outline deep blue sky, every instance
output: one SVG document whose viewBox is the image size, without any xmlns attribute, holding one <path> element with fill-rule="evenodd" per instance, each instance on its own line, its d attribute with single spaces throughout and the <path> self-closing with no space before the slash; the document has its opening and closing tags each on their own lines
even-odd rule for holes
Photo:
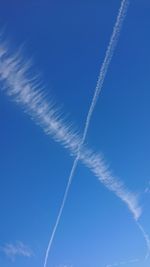
<svg viewBox="0 0 150 267">
<path fill-rule="evenodd" d="M 36 0 L 16 1 L 1 0 L 0 5 L 0 28 L 5 27 L 5 37 L 14 51 L 24 43 L 24 51 L 23 58 L 33 58 L 35 72 L 40 70 L 45 86 L 46 94 L 54 99 L 68 117 L 68 121 L 72 121 L 81 132 L 95 87 L 99 71 L 115 20 L 120 3 L 119 0 L 112 1 L 108 0 L 99 1 L 95 0 L 68 0 Z M 48 241 L 60 204 L 73 160 L 63 148 L 43 133 L 26 114 L 1 91 L 0 92 L 0 222 L 0 246 L 9 243 L 15 244 L 18 239 L 30 247 L 34 252 L 34 256 L 30 259 L 19 257 L 13 262 L 0 252 L 0 266 L 5 267 L 38 267 L 42 266 L 45 251 Z M 141 222 L 150 235 L 150 218 L 149 214 L 150 194 L 144 192 L 150 180 L 150 166 L 149 162 L 150 140 L 150 126 L 149 122 L 150 110 L 150 92 L 149 88 L 150 80 L 150 55 L 149 51 L 150 43 L 150 4 L 148 0 L 131 1 L 128 12 L 114 56 L 106 78 L 102 93 L 95 110 L 87 138 L 88 144 L 96 151 L 102 151 L 106 160 L 115 174 L 124 182 L 131 191 L 138 193 L 143 211 Z M 101 185 L 89 170 L 79 164 L 64 212 L 49 259 L 49 267 L 71 266 L 76 267 L 104 267 L 109 263 L 119 262 L 137 258 L 143 260 L 146 250 L 144 240 L 127 208 L 120 200 Z M 128 264 L 127 267 L 149 267 L 150 261 Z"/>
</svg>

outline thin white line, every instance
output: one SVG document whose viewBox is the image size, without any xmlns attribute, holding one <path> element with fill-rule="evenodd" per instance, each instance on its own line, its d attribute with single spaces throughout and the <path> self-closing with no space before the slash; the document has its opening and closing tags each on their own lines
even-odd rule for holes
<svg viewBox="0 0 150 267">
<path fill-rule="evenodd" d="M 83 135 L 81 141 L 78 148 L 77 155 L 73 163 L 73 164 L 69 177 L 68 182 L 63 199 L 61 205 L 56 222 L 49 241 L 44 261 L 44 267 L 48 266 L 47 265 L 48 258 L 54 238 L 57 230 L 66 201 L 72 181 L 78 162 L 80 158 L 81 151 L 87 134 L 91 119 L 100 93 L 103 86 L 104 80 L 106 76 L 107 72 L 109 66 L 116 46 L 121 28 L 127 9 L 128 5 L 128 1 L 126 0 L 121 1 L 121 5 L 113 31 L 108 47 L 106 51 L 105 57 L 101 68 L 93 98 L 88 112 L 85 124 Z"/>
</svg>

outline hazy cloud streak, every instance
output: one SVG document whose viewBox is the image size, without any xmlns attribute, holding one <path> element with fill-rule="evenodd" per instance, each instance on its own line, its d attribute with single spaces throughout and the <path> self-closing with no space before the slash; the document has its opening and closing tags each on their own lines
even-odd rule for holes
<svg viewBox="0 0 150 267">
<path fill-rule="evenodd" d="M 133 260 L 124 261 L 116 262 L 112 264 L 108 264 L 104 267 L 116 267 L 125 265 L 134 264 L 140 261 L 138 260 L 140 259 L 131 259 Z"/>
</svg>

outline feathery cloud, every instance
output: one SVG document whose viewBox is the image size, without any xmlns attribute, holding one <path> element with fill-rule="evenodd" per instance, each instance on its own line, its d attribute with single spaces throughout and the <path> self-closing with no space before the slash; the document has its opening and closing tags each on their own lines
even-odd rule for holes
<svg viewBox="0 0 150 267">
<path fill-rule="evenodd" d="M 142 212 L 142 210 L 139 204 L 137 195 L 127 189 L 127 188 L 122 181 L 114 176 L 108 167 L 103 158 L 100 154 L 97 154 L 83 144 L 87 133 L 90 118 L 93 111 L 104 79 L 116 44 L 120 29 L 125 13 L 127 1 L 123 0 L 121 4 L 121 8 L 119 12 L 122 16 L 117 17 L 116 40 L 114 34 L 111 40 L 111 47 L 110 44 L 106 54 L 106 64 L 103 72 L 100 72 L 101 79 L 99 78 L 97 85 L 97 89 L 86 123 L 84 134 L 82 138 L 63 120 L 58 112 L 58 110 L 53 103 L 49 103 L 44 95 L 44 88 L 38 78 L 31 75 L 30 70 L 31 65 L 29 61 L 27 62 L 22 59 L 21 50 L 13 54 L 11 53 L 7 44 L 1 41 L 0 46 L 0 81 L 2 86 L 2 90 L 6 92 L 17 104 L 21 106 L 26 113 L 39 125 L 40 125 L 46 134 L 51 136 L 56 141 L 62 144 L 65 148 L 69 150 L 72 156 L 77 157 L 76 162 L 72 171 L 74 172 L 78 159 L 87 167 L 91 170 L 101 183 L 111 191 L 125 203 L 132 214 L 135 220 L 138 220 Z M 108 51 L 110 51 L 110 59 L 108 56 Z M 119 20 L 121 24 L 117 24 Z M 70 181 L 68 185 L 70 186 Z"/>
<path fill-rule="evenodd" d="M 49 103 L 44 95 L 44 89 L 40 82 L 37 78 L 30 75 L 30 64 L 22 60 L 21 52 L 20 51 L 12 55 L 9 50 L 7 45 L 5 45 L 1 41 L 0 48 L 0 81 L 2 86 L 2 90 L 15 102 L 34 120 L 36 124 L 40 125 L 46 134 L 50 136 L 56 141 L 62 144 L 64 148 L 68 149 L 72 156 L 77 156 L 78 150 L 82 140 L 80 136 L 66 123 L 58 112 L 58 109 L 51 103 Z M 81 149 L 79 158 L 82 163 L 92 171 L 95 176 L 99 179 L 99 181 L 111 191 L 115 193 L 128 207 L 130 211 L 133 215 L 136 220 L 140 217 L 142 211 L 139 205 L 137 195 L 133 193 L 127 189 L 123 182 L 116 178 L 109 169 L 103 158 L 101 154 L 97 154 L 90 149 L 83 145 Z"/>
</svg>

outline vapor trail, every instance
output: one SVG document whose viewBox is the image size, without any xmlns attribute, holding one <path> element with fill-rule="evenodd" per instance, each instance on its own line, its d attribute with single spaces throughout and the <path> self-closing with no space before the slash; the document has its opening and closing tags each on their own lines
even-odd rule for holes
<svg viewBox="0 0 150 267">
<path fill-rule="evenodd" d="M 136 221 L 136 224 L 142 234 L 143 237 L 147 248 L 147 252 L 145 256 L 144 261 L 147 261 L 150 255 L 150 239 L 148 235 L 143 227 L 139 222 L 140 221 Z M 136 259 L 132 259 L 132 260 L 116 262 L 112 264 L 108 264 L 104 267 L 112 267 L 131 264 L 132 263 L 142 262 L 144 260 Z"/>
<path fill-rule="evenodd" d="M 0 41 L 0 85 L 3 91 L 15 102 L 35 121 L 35 123 L 39 125 L 47 135 L 51 136 L 54 140 L 60 143 L 65 148 L 69 150 L 70 154 L 76 158 L 71 174 L 76 169 L 76 165 L 79 159 L 87 167 L 88 167 L 104 186 L 111 191 L 124 202 L 136 221 L 137 221 L 142 212 L 141 208 L 139 204 L 137 195 L 132 192 L 130 192 L 122 182 L 112 174 L 101 155 L 94 152 L 83 144 L 88 129 L 87 125 L 88 119 L 90 120 L 93 109 L 92 109 L 90 109 L 85 128 L 82 138 L 62 119 L 57 109 L 53 103 L 49 103 L 44 95 L 44 87 L 38 77 L 33 75 L 30 62 L 24 61 L 22 58 L 22 51 L 20 50 L 13 54 L 8 45 L 1 40 Z M 117 21 L 117 25 L 118 25 L 118 18 L 120 18 L 120 23 L 122 23 L 125 15 L 126 5 L 127 1 L 122 1 L 121 8 L 119 12 L 123 17 L 118 16 Z M 112 46 L 109 49 L 111 58 L 119 34 L 119 26 L 117 27 L 116 38 L 113 44 L 111 39 Z M 62 211 L 66 198 L 71 182 L 70 180 L 66 189 L 62 209 Z M 105 58 L 107 69 L 111 59 L 108 60 L 108 48 L 107 50 Z M 60 215 L 57 220 L 57 224 L 62 214 L 60 210 Z M 96 103 L 98 93 L 94 99 L 94 103 Z M 102 75 L 102 79 L 104 77 L 104 73 L 99 75 Z M 91 104 L 93 108 L 95 107 L 95 104 Z M 106 68 L 102 67 L 106 70 Z M 52 237 L 53 240 L 54 235 Z"/>
<path fill-rule="evenodd" d="M 141 232 L 146 243 L 147 249 L 147 254 L 145 256 L 145 260 L 147 260 L 149 258 L 150 254 L 150 239 L 148 235 L 141 224 L 137 221 L 136 223 L 138 227 Z"/>
<path fill-rule="evenodd" d="M 80 136 L 75 132 L 72 129 L 61 117 L 58 112 L 58 109 L 54 107 L 54 104 L 48 102 L 44 96 L 42 90 L 44 93 L 43 86 L 41 90 L 41 83 L 37 81 L 37 77 L 33 77 L 33 73 L 30 69 L 30 63 L 24 62 L 21 58 L 21 51 L 19 51 L 15 54 L 11 55 L 7 45 L 2 42 L 0 44 L 0 85 L 3 91 L 5 91 L 7 95 L 23 109 L 35 122 L 37 124 L 43 129 L 46 134 L 50 136 L 56 141 L 63 145 L 63 147 L 69 150 L 70 154 L 75 157 L 78 155 L 79 147 L 82 141 Z M 114 176 L 107 166 L 101 154 L 97 154 L 90 149 L 89 149 L 83 144 L 80 150 L 80 161 L 93 172 L 93 173 L 99 180 L 105 186 L 124 202 L 136 220 L 140 217 L 142 211 L 139 205 L 137 195 L 129 191 L 121 181 Z"/>
<path fill-rule="evenodd" d="M 77 154 L 72 167 L 69 177 L 68 182 L 62 202 L 55 225 L 54 226 L 51 237 L 50 238 L 46 252 L 46 255 L 44 261 L 44 267 L 48 266 L 47 265 L 48 258 L 50 251 L 57 229 L 58 225 L 60 221 L 61 217 L 65 204 L 69 191 L 75 171 L 77 167 L 78 162 L 80 158 L 82 147 L 85 141 L 90 124 L 91 119 L 100 93 L 103 86 L 103 85 L 107 72 L 109 66 L 116 46 L 121 29 L 125 16 L 129 2 L 128 0 L 122 0 L 121 5 L 119 10 L 114 28 L 110 40 L 109 44 L 107 48 L 103 63 L 101 67 L 100 72 L 95 90 L 93 98 L 89 109 L 85 123 L 85 125 L 81 142 L 78 147 Z"/>
</svg>

